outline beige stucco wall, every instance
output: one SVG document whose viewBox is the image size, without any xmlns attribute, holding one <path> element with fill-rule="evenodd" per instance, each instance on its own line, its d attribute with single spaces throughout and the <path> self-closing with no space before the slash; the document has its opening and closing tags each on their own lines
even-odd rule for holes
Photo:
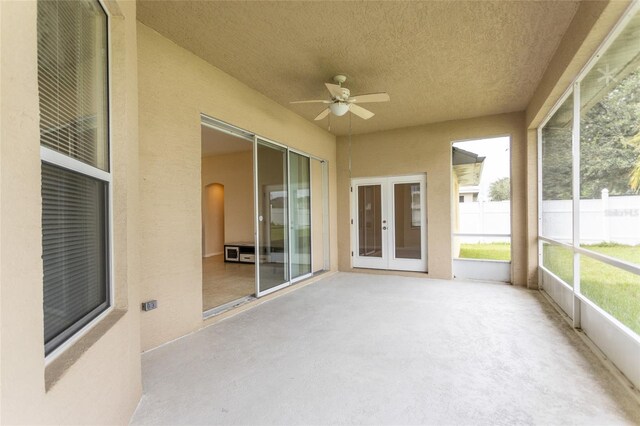
<svg viewBox="0 0 640 426">
<path fill-rule="evenodd" d="M 141 226 L 142 299 L 158 299 L 158 309 L 143 314 L 141 318 L 141 338 L 143 351 L 193 331 L 202 326 L 201 301 L 201 145 L 200 112 L 268 138 L 329 160 L 332 251 L 333 265 L 337 267 L 336 222 L 336 149 L 334 136 L 253 90 L 142 24 L 138 23 L 140 158 L 140 213 L 145 219 Z"/>
<path fill-rule="evenodd" d="M 110 10 L 123 15 L 112 18 L 111 37 L 112 57 L 111 80 L 113 177 L 114 181 L 113 220 L 115 305 L 120 311 L 129 310 L 98 337 L 86 350 L 75 344 L 61 356 L 76 359 L 71 365 L 60 369 L 64 374 L 46 391 L 45 376 L 51 377 L 51 365 L 45 369 L 44 351 L 41 222 L 39 116 L 37 84 L 37 3 L 2 1 L 0 5 L 1 92 L 0 105 L 0 280 L 0 342 L 1 424 L 95 424 L 126 424 L 141 395 L 141 377 L 139 336 L 137 234 L 137 104 L 135 2 L 110 3 Z"/>
<path fill-rule="evenodd" d="M 201 161 L 202 172 L 201 176 L 203 188 L 212 183 L 219 183 L 223 185 L 225 190 L 224 209 L 225 216 L 224 225 L 224 241 L 229 242 L 238 242 L 253 241 L 254 237 L 253 172 L 253 150 L 205 157 Z"/>
<path fill-rule="evenodd" d="M 526 285 L 526 154 L 526 137 L 523 113 L 512 113 L 471 119 L 453 121 L 353 136 L 352 141 L 352 177 L 392 176 L 423 173 L 427 174 L 428 277 L 452 279 L 452 200 L 451 145 L 453 141 L 509 135 L 511 140 L 512 222 L 512 280 L 515 285 Z M 348 137 L 339 137 L 338 142 L 338 201 L 339 269 L 345 271 L 351 270 L 350 203 L 348 157 Z"/>
</svg>

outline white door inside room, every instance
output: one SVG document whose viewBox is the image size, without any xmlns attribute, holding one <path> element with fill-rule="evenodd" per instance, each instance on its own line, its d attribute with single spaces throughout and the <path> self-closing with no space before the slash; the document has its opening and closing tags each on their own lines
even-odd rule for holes
<svg viewBox="0 0 640 426">
<path fill-rule="evenodd" d="M 426 220 L 426 175 L 414 175 L 412 176 L 403 176 L 357 179 L 352 180 L 351 196 L 352 200 L 352 248 L 353 267 L 427 272 Z"/>
</svg>

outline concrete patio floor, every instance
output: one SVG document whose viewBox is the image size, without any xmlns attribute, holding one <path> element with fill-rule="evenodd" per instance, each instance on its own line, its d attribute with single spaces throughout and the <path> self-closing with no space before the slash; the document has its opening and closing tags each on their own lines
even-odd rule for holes
<svg viewBox="0 0 640 426">
<path fill-rule="evenodd" d="M 539 293 L 503 284 L 436 280 L 379 275 L 340 273 L 275 299 L 143 355 L 144 395 L 131 424 L 526 424 L 640 424 L 640 406 Z"/>
</svg>

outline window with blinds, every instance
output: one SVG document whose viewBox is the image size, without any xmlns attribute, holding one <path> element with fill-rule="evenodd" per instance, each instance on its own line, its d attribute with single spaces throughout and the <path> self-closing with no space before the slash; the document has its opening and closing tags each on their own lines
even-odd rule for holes
<svg viewBox="0 0 640 426">
<path fill-rule="evenodd" d="M 103 170 L 108 170 L 107 99 L 106 16 L 97 0 L 81 0 L 61 1 L 41 0 L 38 4 L 38 79 L 40 99 L 41 129 L 41 145 Z"/>
<path fill-rule="evenodd" d="M 109 188 L 111 181 L 109 170 L 108 117 L 108 103 L 107 16 L 97 0 L 38 0 L 38 78 L 40 113 L 40 131 L 42 170 L 42 212 L 44 336 L 45 354 L 49 354 L 87 325 L 110 306 L 109 211 Z"/>
</svg>

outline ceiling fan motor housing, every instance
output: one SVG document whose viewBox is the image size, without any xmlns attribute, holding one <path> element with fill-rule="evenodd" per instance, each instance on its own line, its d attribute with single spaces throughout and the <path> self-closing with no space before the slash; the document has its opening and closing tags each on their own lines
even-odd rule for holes
<svg viewBox="0 0 640 426">
<path fill-rule="evenodd" d="M 346 88 L 341 88 L 340 91 L 341 91 L 341 95 L 335 97 L 337 98 L 334 99 L 341 101 L 346 101 L 350 96 L 350 90 Z"/>
</svg>

